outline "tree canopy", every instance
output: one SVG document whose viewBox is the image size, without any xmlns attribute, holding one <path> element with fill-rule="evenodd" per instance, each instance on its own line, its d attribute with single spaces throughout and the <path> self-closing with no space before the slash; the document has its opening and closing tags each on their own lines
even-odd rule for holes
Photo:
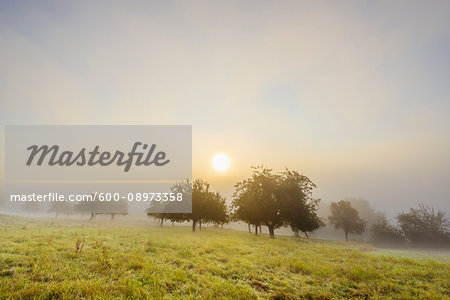
<svg viewBox="0 0 450 300">
<path fill-rule="evenodd" d="M 396 217 L 402 232 L 410 244 L 414 246 L 424 246 L 428 247 L 433 246 L 441 247 L 442 246 L 446 247 L 450 246 L 450 222 L 445 216 L 445 212 L 433 209 L 421 204 L 418 209 L 410 208 L 409 212 L 400 213 Z"/>
<path fill-rule="evenodd" d="M 200 179 L 196 179 L 191 183 L 189 181 L 175 184 L 171 189 L 172 192 L 181 192 L 187 194 L 192 194 L 192 213 L 150 213 L 151 210 L 147 210 L 147 215 L 159 218 L 162 226 L 164 219 L 168 219 L 172 222 L 177 222 L 192 221 L 192 230 L 195 232 L 198 224 L 201 230 L 202 223 L 209 223 L 222 224 L 230 222 L 225 198 L 219 193 L 210 191 L 210 186 L 207 181 Z"/>
<path fill-rule="evenodd" d="M 404 246 L 405 242 L 405 238 L 402 231 L 394 226 L 389 222 L 385 216 L 381 216 L 370 228 L 371 234 L 371 240 L 376 246 L 398 247 Z"/>
<path fill-rule="evenodd" d="M 312 191 L 315 186 L 307 177 L 296 172 L 287 169 L 283 172 L 276 174 L 270 169 L 259 166 L 257 167 L 252 167 L 253 173 L 251 177 L 236 184 L 232 202 L 233 216 L 233 220 L 240 220 L 255 226 L 264 225 L 268 227 L 270 237 L 274 237 L 274 229 L 284 226 L 291 226 L 292 230 L 297 233 L 299 230 L 305 232 L 310 232 L 320 227 L 321 222 L 316 213 L 317 207 L 319 200 L 313 200 L 311 196 Z"/>
</svg>

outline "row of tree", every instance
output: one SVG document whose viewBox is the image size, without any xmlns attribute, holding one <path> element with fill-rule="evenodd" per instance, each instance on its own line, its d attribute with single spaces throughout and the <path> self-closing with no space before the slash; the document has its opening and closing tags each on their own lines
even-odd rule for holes
<svg viewBox="0 0 450 300">
<path fill-rule="evenodd" d="M 255 234 L 261 231 L 261 226 L 267 226 L 271 238 L 275 237 L 275 229 L 282 227 L 290 227 L 297 237 L 301 231 L 306 235 L 326 225 L 324 220 L 318 216 L 319 200 L 312 197 L 313 190 L 316 186 L 309 178 L 295 171 L 287 169 L 283 172 L 275 173 L 270 169 L 260 166 L 252 168 L 253 172 L 249 178 L 235 184 L 235 190 L 230 208 L 226 205 L 226 200 L 220 193 L 211 191 L 210 186 L 206 181 L 200 179 L 178 183 L 171 187 L 171 192 L 184 194 L 183 199 L 190 199 L 192 203 L 192 213 L 170 213 L 170 211 L 155 213 L 154 207 L 149 207 L 146 212 L 149 216 L 158 218 L 162 227 L 164 220 L 172 222 L 192 222 L 192 231 L 206 223 L 212 223 L 220 225 L 231 222 L 242 221 L 255 228 Z M 371 213 L 374 220 L 378 217 L 377 221 L 369 221 L 371 235 L 371 239 L 376 245 L 397 246 L 450 246 L 450 223 L 443 212 L 421 205 L 418 209 L 410 208 L 409 212 L 404 212 L 397 215 L 397 226 L 392 225 L 383 214 Z M 359 211 L 352 206 L 351 198 L 349 202 L 344 200 L 330 204 L 329 209 L 328 221 L 334 228 L 343 230 L 346 240 L 349 241 L 349 234 L 363 234 L 369 222 L 360 218 Z M 92 220 L 98 214 L 110 214 L 112 220 L 115 215 L 127 213 L 127 201 L 111 202 L 88 201 L 71 205 L 65 202 L 56 202 L 51 205 L 49 212 L 62 213 L 77 213 L 90 214 Z M 164 204 L 152 202 L 156 206 Z"/>
<path fill-rule="evenodd" d="M 177 214 L 171 213 L 152 213 L 150 209 L 147 214 L 159 219 L 162 225 L 165 219 L 171 222 L 192 222 L 192 230 L 195 231 L 198 225 L 201 230 L 202 223 L 212 223 L 222 225 L 229 222 L 242 221 L 255 228 L 255 235 L 261 230 L 261 226 L 267 226 L 271 239 L 275 236 L 276 228 L 289 226 L 297 237 L 301 231 L 307 235 L 325 225 L 324 220 L 318 217 L 319 200 L 312 197 L 313 190 L 316 186 L 308 177 L 287 169 L 283 172 L 275 173 L 270 169 L 261 167 L 253 167 L 252 176 L 235 184 L 235 190 L 230 209 L 226 204 L 226 199 L 218 193 L 210 191 L 210 186 L 206 181 L 198 179 L 193 182 L 180 183 L 173 187 L 172 192 L 192 193 L 192 213 Z M 449 223 L 444 212 L 434 210 L 421 205 L 418 210 L 411 208 L 409 212 L 397 215 L 398 227 L 391 225 L 383 214 L 378 214 L 378 222 L 370 221 L 372 241 L 377 244 L 402 245 L 448 245 L 450 240 Z M 361 234 L 365 232 L 368 222 L 360 217 L 358 210 L 352 207 L 351 201 L 344 200 L 330 204 L 329 224 L 335 228 L 343 230 L 346 240 L 349 241 L 349 234 Z"/>
<path fill-rule="evenodd" d="M 309 178 L 295 171 L 287 170 L 276 174 L 272 170 L 262 167 L 253 167 L 253 173 L 251 177 L 236 184 L 231 209 L 227 209 L 226 199 L 218 193 L 210 191 L 209 184 L 205 181 L 198 179 L 192 183 L 192 213 L 177 214 L 169 213 L 153 213 L 151 208 L 147 211 L 147 215 L 159 218 L 161 226 L 166 219 L 173 223 L 178 222 L 191 221 L 193 232 L 198 224 L 201 229 L 201 223 L 213 223 L 222 225 L 231 221 L 243 221 L 250 225 L 255 226 L 255 235 L 261 226 L 267 226 L 271 238 L 275 236 L 274 230 L 282 226 L 289 226 L 297 236 L 301 232 L 307 234 L 317 229 L 324 224 L 317 214 L 319 199 L 312 199 L 312 191 L 315 185 Z M 173 191 L 186 191 L 189 181 L 176 186 Z"/>
</svg>

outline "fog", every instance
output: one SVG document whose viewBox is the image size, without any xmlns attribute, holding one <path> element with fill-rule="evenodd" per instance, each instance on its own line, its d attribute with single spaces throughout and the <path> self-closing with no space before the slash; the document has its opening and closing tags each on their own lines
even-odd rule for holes
<svg viewBox="0 0 450 300">
<path fill-rule="evenodd" d="M 62 5 L 56 3 L 6 2 L 0 4 L 0 125 L 42 124 L 193 124 L 193 177 L 206 179 L 230 200 L 234 183 L 250 176 L 250 166 L 263 164 L 281 172 L 286 166 L 307 175 L 318 187 L 313 195 L 328 203 L 349 197 L 366 198 L 376 210 L 383 211 L 391 218 L 409 207 L 424 203 L 446 211 L 450 211 L 450 158 L 449 53 L 450 3 L 440 0 L 432 5 L 419 1 L 391 3 L 383 2 L 312 3 L 289 1 L 281 6 L 271 2 L 201 2 L 187 4 L 183 1 L 142 3 L 131 6 L 118 2 L 100 1 L 93 4 L 74 2 Z M 211 158 L 218 152 L 226 152 L 232 161 L 228 172 L 219 174 L 211 167 Z M 0 156 L 4 157 L 5 144 L 1 143 Z M 0 169 L 4 170 L 4 159 L 0 159 Z M 2 126 L 0 140 L 5 140 Z"/>
</svg>

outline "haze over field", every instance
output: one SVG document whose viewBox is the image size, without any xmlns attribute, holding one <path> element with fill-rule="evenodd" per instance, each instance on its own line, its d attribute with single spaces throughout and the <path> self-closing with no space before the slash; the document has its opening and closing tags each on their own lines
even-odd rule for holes
<svg viewBox="0 0 450 300">
<path fill-rule="evenodd" d="M 367 2 L 356 1 L 319 3 L 294 1 L 284 1 L 282 5 L 275 1 L 189 1 L 139 2 L 135 4 L 110 2 L 32 2 L 2 1 L 0 7 L 0 125 L 37 124 L 193 124 L 193 176 L 205 179 L 230 198 L 234 183 L 250 176 L 250 166 L 262 164 L 280 171 L 285 167 L 302 172 L 319 186 L 313 195 L 329 203 L 348 197 L 364 197 L 378 210 L 386 211 L 389 216 L 422 202 L 450 212 L 450 53 L 450 5 L 449 1 Z M 225 172 L 218 172 L 211 165 L 211 159 L 219 151 L 230 156 L 230 168 Z M 0 152 L 4 156 L 3 142 Z"/>
</svg>

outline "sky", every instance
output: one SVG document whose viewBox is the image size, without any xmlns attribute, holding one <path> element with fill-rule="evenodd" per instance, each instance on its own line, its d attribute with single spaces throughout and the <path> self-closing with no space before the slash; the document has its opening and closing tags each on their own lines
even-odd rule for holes
<svg viewBox="0 0 450 300">
<path fill-rule="evenodd" d="M 354 197 L 367 199 L 375 209 L 385 211 L 389 216 L 422 203 L 450 212 L 450 1 L 108 1 L 0 1 L 0 137 L 4 140 L 4 125 L 67 124 L 188 124 L 193 126 L 193 177 L 207 179 L 213 188 L 230 198 L 234 183 L 251 175 L 250 166 L 263 164 L 279 172 L 288 167 L 307 175 L 317 186 L 314 196 L 328 202 Z M 226 152 L 232 161 L 230 169 L 220 174 L 211 167 L 211 158 L 218 152 Z M 4 157 L 4 142 L 0 154 Z"/>
</svg>

